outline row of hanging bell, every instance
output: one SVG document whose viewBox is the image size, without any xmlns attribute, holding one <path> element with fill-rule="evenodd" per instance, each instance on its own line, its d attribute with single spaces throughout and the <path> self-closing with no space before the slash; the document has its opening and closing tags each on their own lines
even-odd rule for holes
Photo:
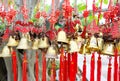
<svg viewBox="0 0 120 81">
<path fill-rule="evenodd" d="M 10 47 L 16 47 L 18 45 L 18 41 L 15 40 L 15 37 L 10 36 L 7 44 L 4 46 L 0 55 L 0 57 L 11 57 L 12 48 Z"/>
</svg>

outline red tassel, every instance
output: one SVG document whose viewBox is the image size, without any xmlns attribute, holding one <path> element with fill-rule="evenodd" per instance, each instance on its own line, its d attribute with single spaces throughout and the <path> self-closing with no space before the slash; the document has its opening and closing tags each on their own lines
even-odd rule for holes
<svg viewBox="0 0 120 81">
<path fill-rule="evenodd" d="M 71 54 L 70 63 L 70 81 L 75 81 L 76 79 L 76 75 L 77 71 L 76 73 L 77 69 L 75 61 L 76 63 L 76 59 L 77 53 L 73 53 Z"/>
<path fill-rule="evenodd" d="M 22 76 L 22 81 L 27 81 L 27 56 L 25 52 L 24 54 L 22 66 L 22 75 L 23 77 Z"/>
<path fill-rule="evenodd" d="M 45 53 L 43 51 L 42 58 L 42 81 L 46 81 L 46 60 Z"/>
<path fill-rule="evenodd" d="M 68 79 L 70 79 L 70 61 L 71 55 L 72 54 L 68 53 Z"/>
<path fill-rule="evenodd" d="M 36 50 L 36 58 L 35 67 L 35 71 L 36 81 L 39 81 L 39 61 L 38 52 Z"/>
<path fill-rule="evenodd" d="M 114 52 L 115 53 L 114 56 L 115 54 L 114 61 L 114 81 L 117 81 L 118 77 L 117 78 L 118 70 L 118 62 L 117 62 L 118 50 L 116 48 Z"/>
<path fill-rule="evenodd" d="M 51 64 L 52 68 L 51 66 L 51 76 L 50 81 L 56 81 L 55 77 L 56 79 L 56 72 L 55 68 L 56 70 L 55 66 L 56 67 L 55 63 L 55 59 L 54 59 Z"/>
<path fill-rule="evenodd" d="M 65 77 L 64 75 L 65 81 L 69 80 L 68 79 L 68 62 L 67 57 L 67 53 L 65 53 L 65 66 L 64 64 L 65 68 L 65 72 L 64 70 Z"/>
<path fill-rule="evenodd" d="M 95 64 L 95 56 L 93 52 L 91 58 L 91 62 L 90 75 L 90 81 L 94 81 L 94 76 Z"/>
<path fill-rule="evenodd" d="M 120 81 L 120 55 L 119 57 L 119 81 Z"/>
<path fill-rule="evenodd" d="M 13 74 L 13 81 L 17 81 L 17 77 L 18 79 L 17 74 L 17 60 L 16 53 L 13 49 L 12 56 L 12 62 Z"/>
<path fill-rule="evenodd" d="M 101 81 L 101 64 L 102 66 L 101 61 L 101 55 L 99 53 L 97 64 L 97 81 Z"/>
<path fill-rule="evenodd" d="M 112 57 L 110 57 L 109 60 L 108 68 L 108 72 L 107 81 L 111 81 L 111 68 L 112 70 L 111 64 L 112 66 L 111 61 Z"/>
<path fill-rule="evenodd" d="M 64 65 L 65 61 L 64 56 L 64 49 L 62 47 L 61 49 L 60 62 L 60 68 L 59 79 L 60 81 L 64 81 Z"/>
<path fill-rule="evenodd" d="M 86 56 L 84 56 L 83 67 L 83 72 L 82 77 L 82 81 L 86 81 Z"/>
</svg>

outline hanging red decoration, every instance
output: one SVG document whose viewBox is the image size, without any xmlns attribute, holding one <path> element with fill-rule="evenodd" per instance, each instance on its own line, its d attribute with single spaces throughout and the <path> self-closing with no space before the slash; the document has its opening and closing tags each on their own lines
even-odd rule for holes
<svg viewBox="0 0 120 81">
<path fill-rule="evenodd" d="M 22 65 L 22 81 L 27 81 L 28 80 L 27 77 L 27 56 L 25 52 L 24 51 L 24 55 Z"/>
<path fill-rule="evenodd" d="M 12 54 L 12 63 L 13 75 L 13 81 L 17 81 L 17 77 L 18 79 L 17 74 L 17 58 L 16 53 L 13 49 Z"/>
<path fill-rule="evenodd" d="M 86 9 L 83 13 L 84 18 L 87 18 L 89 14 L 89 11 L 86 11 Z"/>
<path fill-rule="evenodd" d="M 83 68 L 82 81 L 86 81 L 86 55 L 84 55 Z"/>
<path fill-rule="evenodd" d="M 107 80 L 107 81 L 111 81 L 111 71 L 112 67 L 110 66 L 112 66 L 111 61 L 112 57 L 109 57 L 109 62 L 108 67 Z"/>
<path fill-rule="evenodd" d="M 68 70 L 68 79 L 70 79 L 70 67 L 71 69 L 70 64 L 71 55 L 72 54 L 68 53 L 68 58 L 67 56 L 68 60 L 68 66 L 67 64 Z"/>
<path fill-rule="evenodd" d="M 56 81 L 56 69 L 55 60 L 54 58 L 51 64 L 51 74 L 50 81 Z"/>
<path fill-rule="evenodd" d="M 46 53 L 42 52 L 42 81 L 46 81 L 46 59 L 45 54 Z"/>
<path fill-rule="evenodd" d="M 91 58 L 90 69 L 90 81 L 94 81 L 94 76 L 95 64 L 95 55 L 93 51 Z"/>
<path fill-rule="evenodd" d="M 35 71 L 36 81 L 39 81 L 39 61 L 38 52 L 36 50 L 36 58 L 35 67 Z"/>
<path fill-rule="evenodd" d="M 81 37 L 84 38 L 85 38 L 86 32 L 86 26 L 84 26 L 84 30 L 82 32 Z"/>
<path fill-rule="evenodd" d="M 74 54 L 75 53 L 71 53 L 70 64 L 70 81 L 75 81 L 76 79 L 76 66 Z"/>
<path fill-rule="evenodd" d="M 73 9 L 71 5 L 70 7 L 70 3 L 69 0 L 65 0 L 63 4 L 62 3 L 63 15 L 65 18 L 68 18 L 72 16 L 72 13 Z"/>
<path fill-rule="evenodd" d="M 99 53 L 97 64 L 97 81 L 101 81 L 101 72 L 102 64 L 101 59 L 101 55 Z"/>
<path fill-rule="evenodd" d="M 26 0 L 23 0 L 23 6 L 21 6 L 21 13 L 23 14 L 24 20 L 28 19 L 28 10 L 26 6 Z"/>
<path fill-rule="evenodd" d="M 120 79 L 120 55 L 119 58 L 119 71 L 118 76 L 119 74 L 119 81 Z"/>
<path fill-rule="evenodd" d="M 114 51 L 115 58 L 114 56 L 114 81 L 118 81 L 118 63 L 117 59 L 118 55 L 118 50 L 116 48 Z"/>
<path fill-rule="evenodd" d="M 59 76 L 59 80 L 61 81 L 65 81 L 64 76 L 64 71 L 65 73 L 64 67 L 65 69 L 65 63 L 64 65 L 65 61 L 64 54 L 64 49 L 62 48 L 61 47 L 60 54 L 61 52 L 60 57 L 60 67 Z"/>
<path fill-rule="evenodd" d="M 40 18 L 41 14 L 42 13 L 38 12 L 35 14 L 35 18 L 38 19 Z"/>
</svg>

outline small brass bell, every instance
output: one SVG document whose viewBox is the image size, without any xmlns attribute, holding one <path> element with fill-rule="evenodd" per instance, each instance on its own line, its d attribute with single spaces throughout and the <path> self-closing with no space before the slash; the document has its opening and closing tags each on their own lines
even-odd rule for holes
<svg viewBox="0 0 120 81">
<path fill-rule="evenodd" d="M 115 45 L 118 50 L 118 55 L 120 55 L 120 40 L 117 44 L 116 42 L 116 45 Z"/>
<path fill-rule="evenodd" d="M 74 52 L 78 52 L 79 50 L 78 45 L 76 41 L 72 39 L 71 41 L 70 39 L 69 46 L 70 44 L 69 48 L 70 50 L 69 51 L 70 53 Z"/>
<path fill-rule="evenodd" d="M 11 55 L 10 50 L 8 46 L 4 46 L 4 47 L 1 54 L 0 53 L 0 57 L 11 57 Z"/>
<path fill-rule="evenodd" d="M 90 38 L 89 46 L 88 47 L 91 51 L 95 51 L 98 50 L 98 44 L 97 40 L 94 35 Z"/>
<path fill-rule="evenodd" d="M 51 45 L 48 49 L 47 51 L 46 58 L 56 58 L 57 56 L 57 49 L 53 46 Z"/>
<path fill-rule="evenodd" d="M 82 44 L 82 45 L 79 52 L 81 53 L 79 54 L 90 54 L 90 50 L 88 48 L 88 41 L 90 40 L 86 39 L 84 44 Z"/>
<path fill-rule="evenodd" d="M 17 41 L 11 36 L 10 35 L 7 45 L 8 46 L 14 47 L 18 45 L 18 41 Z"/>
<path fill-rule="evenodd" d="M 110 56 L 114 55 L 114 44 L 112 43 L 106 43 L 105 45 L 104 43 L 103 52 L 102 53 L 106 55 L 112 55 Z"/>
<path fill-rule="evenodd" d="M 99 50 L 102 51 L 104 42 L 102 38 L 97 38 Z"/>
<path fill-rule="evenodd" d="M 33 50 L 37 50 L 38 48 L 39 43 L 39 39 L 37 37 L 33 42 L 32 48 Z"/>
<path fill-rule="evenodd" d="M 47 37 L 45 36 L 42 38 L 40 38 L 38 48 L 42 49 L 50 47 L 49 46 L 49 42 Z"/>
<path fill-rule="evenodd" d="M 59 33 L 58 31 L 57 42 L 62 43 L 68 43 L 68 41 L 66 33 L 64 31 L 60 31 Z"/>
<path fill-rule="evenodd" d="M 103 33 L 101 32 L 100 31 L 99 36 L 97 39 L 98 43 L 99 51 L 102 51 L 103 49 L 104 40 L 103 39 Z"/>
<path fill-rule="evenodd" d="M 23 36 L 20 41 L 18 45 L 17 49 L 30 49 L 27 38 L 24 36 Z"/>
</svg>

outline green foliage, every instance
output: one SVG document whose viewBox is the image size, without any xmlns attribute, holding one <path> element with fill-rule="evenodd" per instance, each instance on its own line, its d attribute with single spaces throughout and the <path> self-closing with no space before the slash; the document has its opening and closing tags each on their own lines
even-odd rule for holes
<svg viewBox="0 0 120 81">
<path fill-rule="evenodd" d="M 104 0 L 103 3 L 107 5 L 108 4 L 108 0 Z"/>
<path fill-rule="evenodd" d="M 81 3 L 77 5 L 79 13 L 80 12 L 81 12 L 85 10 L 86 8 L 86 4 L 85 3 Z"/>
</svg>

